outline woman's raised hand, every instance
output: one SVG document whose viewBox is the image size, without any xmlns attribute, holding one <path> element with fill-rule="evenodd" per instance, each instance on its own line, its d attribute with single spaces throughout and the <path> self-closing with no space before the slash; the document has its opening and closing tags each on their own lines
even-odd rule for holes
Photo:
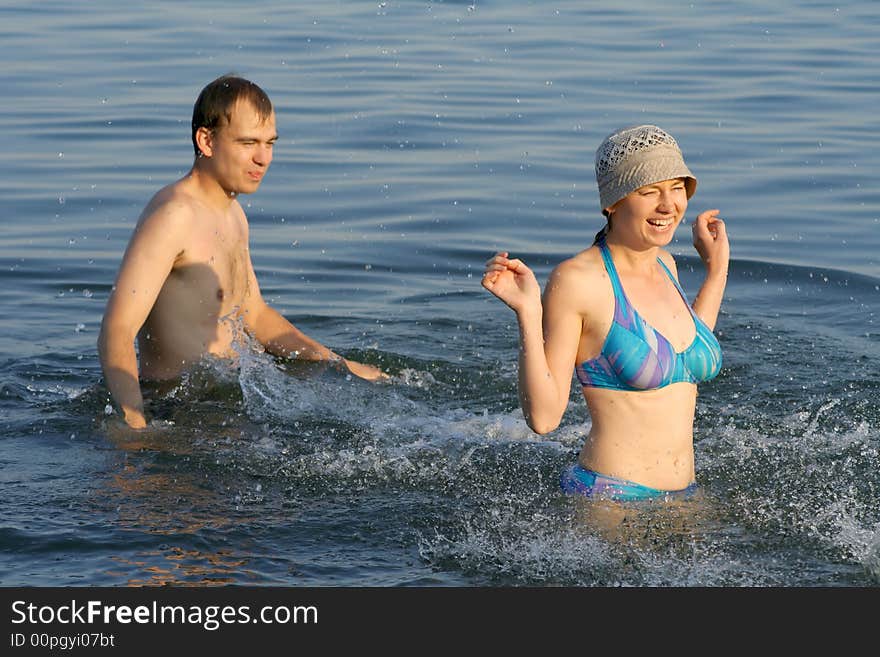
<svg viewBox="0 0 880 657">
<path fill-rule="evenodd" d="M 693 244 L 709 272 L 726 273 L 728 266 L 730 254 L 729 242 L 724 221 L 718 217 L 719 209 L 711 209 L 698 215 L 692 226 L 693 238 Z"/>
<path fill-rule="evenodd" d="M 482 280 L 482 285 L 493 294 L 504 302 L 513 310 L 518 313 L 531 304 L 537 304 L 540 308 L 541 298 L 541 289 L 533 273 L 520 259 L 510 259 L 507 252 L 498 252 L 486 262 L 486 267 Z"/>
</svg>

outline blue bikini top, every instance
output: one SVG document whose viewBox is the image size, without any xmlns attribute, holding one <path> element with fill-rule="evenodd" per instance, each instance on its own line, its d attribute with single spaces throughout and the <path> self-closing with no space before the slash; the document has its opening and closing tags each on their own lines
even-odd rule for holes
<svg viewBox="0 0 880 657">
<path fill-rule="evenodd" d="M 669 341 L 640 317 L 625 295 L 609 250 L 603 237 L 598 242 L 607 272 L 612 284 L 615 300 L 615 307 L 613 320 L 599 355 L 576 366 L 576 374 L 582 386 L 631 391 L 655 389 L 679 382 L 699 383 L 713 379 L 720 370 L 722 361 L 721 348 L 713 333 L 694 312 L 678 282 L 660 258 L 657 259 L 679 292 L 695 323 L 696 335 L 691 345 L 681 352 L 676 352 Z"/>
</svg>

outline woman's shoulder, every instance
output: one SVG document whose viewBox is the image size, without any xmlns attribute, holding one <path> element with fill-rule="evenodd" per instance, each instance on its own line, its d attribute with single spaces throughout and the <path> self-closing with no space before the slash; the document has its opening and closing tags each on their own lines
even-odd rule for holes
<svg viewBox="0 0 880 657">
<path fill-rule="evenodd" d="M 664 249 L 660 249 L 658 257 L 669 270 L 677 277 L 677 267 L 676 262 L 672 254 Z"/>
<path fill-rule="evenodd" d="M 600 250 L 596 244 L 590 247 L 561 262 L 555 267 L 551 273 L 551 279 L 556 278 L 567 281 L 571 279 L 582 280 L 586 277 L 591 278 L 596 276 L 600 276 L 605 273 L 604 265 Z"/>
<path fill-rule="evenodd" d="M 599 280 L 608 279 L 600 249 L 594 245 L 557 264 L 551 273 L 548 282 L 548 290 L 561 293 L 565 298 L 572 299 L 576 298 L 587 302 L 591 301 L 592 296 L 600 292 L 604 287 L 596 284 Z"/>
</svg>

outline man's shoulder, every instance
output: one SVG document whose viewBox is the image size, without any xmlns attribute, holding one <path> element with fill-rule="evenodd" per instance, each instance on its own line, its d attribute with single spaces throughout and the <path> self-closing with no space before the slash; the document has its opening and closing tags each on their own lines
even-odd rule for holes
<svg viewBox="0 0 880 657">
<path fill-rule="evenodd" d="M 199 201 L 188 191 L 183 181 L 178 181 L 162 188 L 151 198 L 141 215 L 139 224 L 152 223 L 167 224 L 169 228 L 173 225 L 183 222 L 188 222 L 198 214 Z"/>
</svg>

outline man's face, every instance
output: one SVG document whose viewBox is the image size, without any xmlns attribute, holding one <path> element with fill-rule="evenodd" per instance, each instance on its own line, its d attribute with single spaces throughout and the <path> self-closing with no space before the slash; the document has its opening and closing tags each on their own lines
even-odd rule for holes
<svg viewBox="0 0 880 657">
<path fill-rule="evenodd" d="M 248 194 L 256 191 L 272 160 L 273 154 L 273 147 L 278 138 L 274 112 L 263 120 L 253 106 L 248 101 L 238 101 L 233 107 L 230 122 L 217 128 L 212 135 L 212 147 L 211 160 L 213 173 L 224 190 L 230 194 Z"/>
</svg>

